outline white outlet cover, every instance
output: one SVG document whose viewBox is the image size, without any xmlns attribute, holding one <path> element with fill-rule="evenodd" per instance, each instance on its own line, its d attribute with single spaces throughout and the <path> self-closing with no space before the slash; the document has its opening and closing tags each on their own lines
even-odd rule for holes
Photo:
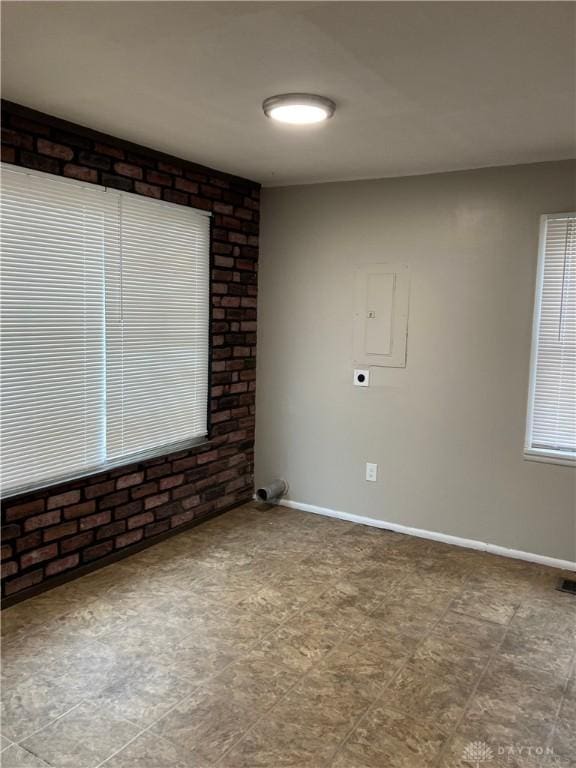
<svg viewBox="0 0 576 768">
<path fill-rule="evenodd" d="M 355 369 L 354 372 L 354 385 L 358 386 L 369 387 L 370 373 L 369 369 Z"/>
<path fill-rule="evenodd" d="M 366 462 L 366 481 L 377 482 L 378 465 L 374 463 L 370 463 Z"/>
</svg>

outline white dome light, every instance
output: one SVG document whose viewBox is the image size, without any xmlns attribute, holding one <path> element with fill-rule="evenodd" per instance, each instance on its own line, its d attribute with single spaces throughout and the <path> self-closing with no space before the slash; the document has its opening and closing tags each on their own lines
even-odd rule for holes
<svg viewBox="0 0 576 768">
<path fill-rule="evenodd" d="M 308 94 L 291 93 L 274 96 L 266 99 L 263 103 L 263 110 L 267 117 L 277 121 L 297 125 L 311 124 L 321 122 L 331 117 L 335 110 L 335 104 L 328 98 L 316 95 Z"/>
</svg>

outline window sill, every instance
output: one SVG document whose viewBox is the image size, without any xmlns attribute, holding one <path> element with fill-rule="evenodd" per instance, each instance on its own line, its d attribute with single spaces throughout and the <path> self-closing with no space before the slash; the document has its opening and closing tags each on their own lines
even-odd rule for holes
<svg viewBox="0 0 576 768">
<path fill-rule="evenodd" d="M 524 459 L 529 461 L 552 464 L 576 468 L 576 456 L 571 457 L 569 455 L 551 452 L 524 451 Z"/>
<path fill-rule="evenodd" d="M 84 471 L 64 476 L 55 477 L 18 487 L 8 488 L 2 491 L 2 500 L 6 501 L 10 498 L 33 492 L 55 488 L 60 485 L 66 484 L 121 468 L 129 468 L 137 464 L 151 459 L 158 458 L 182 451 L 192 450 L 194 448 L 198 448 L 210 441 L 210 435 L 206 434 L 189 440 L 162 446 L 142 452 L 110 461 L 88 468 Z"/>
</svg>

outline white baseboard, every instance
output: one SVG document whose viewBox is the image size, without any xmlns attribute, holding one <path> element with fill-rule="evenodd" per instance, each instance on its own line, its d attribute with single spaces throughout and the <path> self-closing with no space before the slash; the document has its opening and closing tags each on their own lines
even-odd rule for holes
<svg viewBox="0 0 576 768">
<path fill-rule="evenodd" d="M 517 550 L 479 541 L 411 527 L 332 509 L 291 500 L 281 499 L 278 504 L 286 507 L 369 526 L 390 530 L 408 535 L 441 542 L 461 547 L 484 551 L 496 555 L 521 560 L 570 571 L 576 571 L 576 562 L 551 557 Z"/>
</svg>

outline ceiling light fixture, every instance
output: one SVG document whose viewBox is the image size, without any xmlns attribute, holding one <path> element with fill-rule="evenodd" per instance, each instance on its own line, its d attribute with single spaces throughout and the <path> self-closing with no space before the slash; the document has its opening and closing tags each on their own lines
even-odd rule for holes
<svg viewBox="0 0 576 768">
<path fill-rule="evenodd" d="M 333 116 L 335 109 L 334 102 L 323 96 L 299 93 L 289 93 L 269 97 L 263 103 L 262 108 L 267 117 L 277 121 L 297 125 L 311 124 L 321 122 Z"/>
</svg>

